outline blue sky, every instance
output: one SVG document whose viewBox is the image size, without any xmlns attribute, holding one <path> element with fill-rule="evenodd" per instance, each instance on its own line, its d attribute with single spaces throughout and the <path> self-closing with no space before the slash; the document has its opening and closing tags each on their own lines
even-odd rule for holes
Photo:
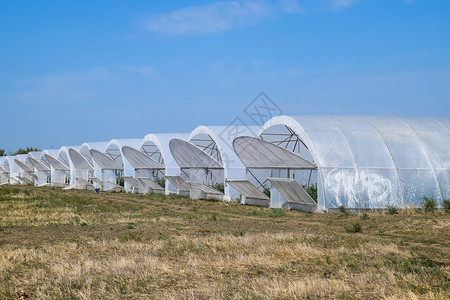
<svg viewBox="0 0 450 300">
<path fill-rule="evenodd" d="M 105 141 L 115 138 L 140 138 L 150 132 L 189 132 L 198 125 L 226 125 L 239 115 L 252 126 L 242 110 L 263 90 L 287 115 L 310 114 L 429 115 L 450 115 L 450 0 L 313 0 L 157 1 L 123 1 L 115 0 L 79 1 L 20 1 L 0 0 L 0 95 L 2 122 L 0 146 L 8 151 L 21 147 L 58 148 L 63 145 L 76 145 L 88 141 Z"/>
</svg>

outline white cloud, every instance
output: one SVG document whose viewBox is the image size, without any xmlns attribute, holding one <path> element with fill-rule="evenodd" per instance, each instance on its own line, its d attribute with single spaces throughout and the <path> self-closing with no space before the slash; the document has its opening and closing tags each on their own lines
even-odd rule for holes
<svg viewBox="0 0 450 300">
<path fill-rule="evenodd" d="M 237 0 L 235 1 L 220 1 L 201 6 L 193 6 L 184 8 L 151 18 L 145 25 L 146 29 L 152 31 L 173 34 L 187 34 L 191 33 L 198 34 L 205 34 L 226 31 L 230 30 L 236 27 L 253 25 L 265 19 L 273 17 L 281 13 L 299 13 L 303 11 L 296 0 L 283 0 L 273 3 L 267 0 Z"/>
</svg>

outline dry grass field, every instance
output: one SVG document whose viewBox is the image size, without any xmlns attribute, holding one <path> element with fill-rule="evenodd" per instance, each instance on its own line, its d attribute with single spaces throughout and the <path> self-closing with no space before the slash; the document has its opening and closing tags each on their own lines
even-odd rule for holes
<svg viewBox="0 0 450 300">
<path fill-rule="evenodd" d="M 224 202 L 194 201 L 178 196 L 116 194 L 27 187 L 0 187 L 0 299 L 19 299 L 18 293 L 22 290 L 32 299 L 450 299 L 450 215 L 441 211 L 428 213 L 405 209 L 398 214 L 374 213 L 358 214 L 340 213 L 316 214 L 260 208 Z"/>
</svg>

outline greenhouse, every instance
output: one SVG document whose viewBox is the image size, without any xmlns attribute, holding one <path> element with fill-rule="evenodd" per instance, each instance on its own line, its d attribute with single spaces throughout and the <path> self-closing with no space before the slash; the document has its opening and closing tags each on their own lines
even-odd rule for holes
<svg viewBox="0 0 450 300">
<path fill-rule="evenodd" d="M 170 140 L 175 138 L 182 139 L 187 139 L 189 135 L 188 133 L 165 133 L 163 134 L 148 134 L 143 139 L 140 147 L 140 151 L 164 167 L 164 169 L 150 169 L 146 168 L 137 170 L 135 172 L 136 176 L 142 179 L 145 178 L 153 179 L 154 182 L 158 181 L 164 186 L 165 194 L 173 194 L 186 195 L 185 190 L 174 184 L 178 183 L 173 178 L 180 175 L 180 169 L 177 163 L 173 157 L 169 147 Z M 147 185 L 151 184 L 147 179 Z"/>
<path fill-rule="evenodd" d="M 249 180 L 243 181 L 228 181 L 228 183 L 240 191 L 243 196 L 242 203 L 263 206 L 270 206 L 274 208 L 296 209 L 310 211 L 315 211 L 318 205 L 295 179 L 295 171 L 302 170 L 310 171 L 318 169 L 316 165 L 296 154 L 280 146 L 259 138 L 249 137 L 237 137 L 233 143 L 234 150 L 247 169 L 247 178 L 252 177 L 255 181 L 256 186 L 260 187 L 264 190 L 267 190 L 267 184 L 271 184 L 270 198 L 256 189 L 255 185 Z M 279 177 L 282 170 L 286 171 L 286 178 L 270 177 L 259 179 L 258 178 L 257 170 L 270 170 L 272 177 L 276 171 Z M 264 174 L 259 171 L 259 175 Z"/>
<path fill-rule="evenodd" d="M 164 188 L 155 181 L 155 177 L 158 182 L 158 173 L 164 171 L 164 166 L 143 152 L 129 146 L 123 146 L 122 151 L 125 158 L 132 167 L 132 170 L 126 169 L 126 176 L 124 176 L 125 183 L 130 186 L 125 189 L 129 192 L 130 188 L 133 193 L 164 193 Z"/>
<path fill-rule="evenodd" d="M 10 182 L 10 176 L 9 163 L 6 157 L 0 157 L 0 185 L 9 184 Z"/>
<path fill-rule="evenodd" d="M 172 182 L 189 190 L 190 197 L 193 199 L 201 199 L 208 198 L 228 201 L 240 198 L 240 193 L 226 182 L 230 179 L 241 179 L 245 174 L 245 167 L 238 158 L 232 148 L 232 144 L 235 133 L 251 135 L 258 130 L 252 127 L 224 126 L 199 126 L 191 132 L 188 140 L 174 139 L 170 141 L 170 150 L 180 169 L 179 175 L 174 177 L 168 177 Z"/>
<path fill-rule="evenodd" d="M 27 159 L 31 165 L 35 170 L 34 174 L 35 174 L 36 178 L 35 179 L 35 185 L 38 186 L 42 186 L 49 185 L 51 180 L 51 168 L 45 164 L 39 159 L 31 156 L 30 155 Z"/>
<path fill-rule="evenodd" d="M 14 173 L 17 175 L 15 176 L 19 181 L 20 183 L 25 184 L 35 184 L 35 182 L 38 178 L 36 174 L 35 173 L 34 168 L 31 164 L 28 158 L 29 156 L 33 154 L 33 152 L 31 152 L 27 155 L 28 154 L 20 154 L 15 156 L 14 161 Z"/>
<path fill-rule="evenodd" d="M 347 208 L 362 209 L 384 208 L 388 206 L 420 206 L 424 196 L 434 198 L 439 202 L 450 197 L 450 118 L 409 117 L 340 116 L 278 116 L 269 120 L 260 131 L 258 136 L 263 139 L 295 153 L 317 167 L 316 170 L 301 170 L 289 173 L 289 169 L 271 169 L 267 177 L 288 178 L 296 180 L 299 185 L 307 188 L 312 184 L 316 184 L 318 209 L 333 209 L 342 205 Z M 276 184 L 272 184 L 271 191 L 277 188 Z"/>
<path fill-rule="evenodd" d="M 93 176 L 94 169 L 85 156 L 84 156 L 77 150 L 73 148 L 69 148 L 68 153 L 70 158 L 72 170 L 71 185 L 66 188 L 69 189 L 73 188 L 78 189 L 92 189 L 93 185 L 89 182 L 89 178 Z"/>
<path fill-rule="evenodd" d="M 147 134 L 143 139 L 114 139 L 109 142 L 84 143 L 80 146 L 64 146 L 57 150 L 48 150 L 0 158 L 0 184 L 27 184 L 60 186 L 69 189 L 98 189 L 106 191 L 122 189 L 135 193 L 158 193 L 188 195 L 193 199 L 211 199 L 240 202 L 244 204 L 309 211 L 332 211 L 342 206 L 351 209 L 382 209 L 388 207 L 421 206 L 424 196 L 434 198 L 438 203 L 450 198 L 450 118 L 411 117 L 341 116 L 275 116 L 261 127 L 223 126 L 198 126 L 190 133 Z"/>
<path fill-rule="evenodd" d="M 101 191 L 115 191 L 122 188 L 117 182 L 123 172 L 123 166 L 107 155 L 95 149 L 90 149 L 90 153 L 94 163 L 94 167 L 96 176 L 88 178 L 94 182 Z"/>
<path fill-rule="evenodd" d="M 69 183 L 70 177 L 70 169 L 69 165 L 67 165 L 62 161 L 59 160 L 53 156 L 49 154 L 44 152 L 43 156 L 48 163 L 51 167 L 51 185 L 53 186 L 60 187 L 65 186 Z"/>
</svg>

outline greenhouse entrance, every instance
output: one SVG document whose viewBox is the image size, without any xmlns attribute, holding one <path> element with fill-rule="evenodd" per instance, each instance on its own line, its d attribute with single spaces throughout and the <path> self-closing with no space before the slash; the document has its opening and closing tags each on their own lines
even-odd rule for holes
<svg viewBox="0 0 450 300">
<path fill-rule="evenodd" d="M 164 173 L 165 167 L 160 163 L 147 154 L 131 147 L 127 146 L 123 146 L 122 149 L 123 154 L 135 170 L 135 176 L 125 176 L 123 177 L 126 183 L 130 184 L 133 193 L 164 193 L 164 187 L 158 184 L 158 176 L 159 172 L 164 178 Z M 163 162 L 160 154 L 159 156 L 161 161 Z"/>
<path fill-rule="evenodd" d="M 92 158 L 98 165 L 101 171 L 101 179 L 95 176 L 88 179 L 92 180 L 99 187 L 101 191 L 115 191 L 117 192 L 123 189 L 123 186 L 117 184 L 119 178 L 121 178 L 123 173 L 123 166 L 107 155 L 99 151 L 94 149 L 90 149 L 90 153 Z"/>
<path fill-rule="evenodd" d="M 167 177 L 174 185 L 179 186 L 178 189 L 186 189 L 187 185 L 182 182 L 183 181 L 187 183 L 190 187 L 190 199 L 210 199 L 223 200 L 224 194 L 212 186 L 224 182 L 224 169 L 223 165 L 203 149 L 193 143 L 179 139 L 172 139 L 169 144 L 170 150 L 173 156 L 180 168 L 181 172 L 180 176 L 175 177 L 173 176 Z"/>
<path fill-rule="evenodd" d="M 60 187 L 67 186 L 67 179 L 70 175 L 70 170 L 68 166 L 54 157 L 48 154 L 44 154 L 44 157 L 47 162 L 53 167 L 53 176 L 51 184 L 54 186 Z"/>
<path fill-rule="evenodd" d="M 260 136 L 269 136 L 271 142 L 261 138 L 247 137 L 239 137 L 234 140 L 233 146 L 236 153 L 247 169 L 247 176 L 248 180 L 245 183 L 241 181 L 228 181 L 228 183 L 241 192 L 242 195 L 247 198 L 244 203 L 253 205 L 268 206 L 275 208 L 295 209 L 305 211 L 315 211 L 317 208 L 317 197 L 313 197 L 317 192 L 317 166 L 313 163 L 298 154 L 301 151 L 308 155 L 308 149 L 296 135 L 290 131 L 287 133 L 265 133 Z M 252 187 L 257 189 L 253 195 L 259 194 L 259 197 L 254 197 L 248 193 L 249 189 L 255 190 Z M 265 195 L 270 196 L 270 202 L 262 197 L 261 193 L 257 193 L 262 191 Z M 287 148 L 292 145 L 292 151 Z"/>
</svg>

